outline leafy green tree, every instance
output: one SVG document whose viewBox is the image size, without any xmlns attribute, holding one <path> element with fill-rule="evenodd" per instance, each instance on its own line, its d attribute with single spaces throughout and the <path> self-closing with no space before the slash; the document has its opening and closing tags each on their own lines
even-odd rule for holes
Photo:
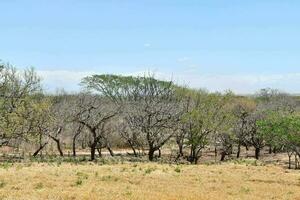
<svg viewBox="0 0 300 200">
<path fill-rule="evenodd" d="M 265 137 L 270 139 L 271 144 L 275 146 L 281 146 L 285 149 L 288 154 L 289 158 L 289 168 L 291 168 L 291 155 L 295 153 L 295 168 L 299 167 L 297 163 L 297 157 L 300 157 L 300 116 L 297 114 L 281 115 L 277 112 L 270 112 L 267 117 L 262 120 L 258 121 L 257 124 L 260 130 Z"/>
<path fill-rule="evenodd" d="M 239 158 L 241 150 L 241 146 L 245 146 L 247 150 L 249 145 L 248 139 L 248 135 L 247 131 L 248 121 L 249 116 L 255 111 L 256 107 L 256 103 L 253 99 L 246 97 L 238 97 L 234 100 L 233 105 L 234 103 L 232 112 L 235 119 L 234 121 L 233 130 L 234 134 L 235 142 L 237 145 L 237 150 L 236 157 Z"/>
<path fill-rule="evenodd" d="M 183 119 L 183 123 L 187 123 L 187 132 L 186 143 L 190 149 L 190 154 L 188 160 L 192 163 L 197 163 L 199 158 L 201 157 L 202 150 L 207 146 L 210 141 L 211 136 L 223 130 L 228 114 L 226 107 L 232 94 L 230 93 L 224 95 L 217 93 L 208 93 L 204 91 L 197 91 L 191 94 L 193 99 L 192 108 L 188 112 L 184 114 Z"/>
<path fill-rule="evenodd" d="M 27 136 L 31 134 L 34 130 L 33 121 L 32 121 L 34 113 L 34 102 L 35 95 L 41 92 L 40 79 L 36 74 L 33 69 L 29 69 L 22 71 L 17 71 L 17 69 L 12 66 L 8 64 L 1 64 L 0 67 L 0 146 L 5 145 L 11 145 L 17 141 L 23 139 L 27 139 Z"/>
</svg>

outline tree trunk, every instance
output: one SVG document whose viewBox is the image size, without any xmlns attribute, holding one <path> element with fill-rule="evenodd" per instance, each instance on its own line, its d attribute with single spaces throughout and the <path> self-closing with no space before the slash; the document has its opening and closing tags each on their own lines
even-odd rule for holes
<svg viewBox="0 0 300 200">
<path fill-rule="evenodd" d="M 40 147 L 34 152 L 33 157 L 36 157 L 41 150 L 49 143 L 47 142 L 42 145 L 40 145 Z"/>
<path fill-rule="evenodd" d="M 288 153 L 289 163 L 289 164 L 288 168 L 291 169 L 291 156 L 293 155 Z"/>
<path fill-rule="evenodd" d="M 214 148 L 214 153 L 215 163 L 217 160 L 217 147 L 215 143 Z"/>
<path fill-rule="evenodd" d="M 129 139 L 128 142 L 128 143 L 132 150 L 135 157 L 137 157 L 138 156 L 133 144 Z"/>
<path fill-rule="evenodd" d="M 240 156 L 241 146 L 239 142 L 238 147 L 236 158 L 239 158 Z"/>
<path fill-rule="evenodd" d="M 195 161 L 195 155 L 196 153 L 193 145 L 191 145 L 190 154 L 188 158 L 188 160 L 190 163 L 194 163 Z"/>
<path fill-rule="evenodd" d="M 178 146 L 178 154 L 177 158 L 184 156 L 183 155 L 183 142 L 179 137 L 178 139 L 177 137 L 176 142 Z"/>
<path fill-rule="evenodd" d="M 112 149 L 111 149 L 109 145 L 108 144 L 107 148 L 111 156 L 114 157 L 114 153 Z"/>
<path fill-rule="evenodd" d="M 182 157 L 184 155 L 183 150 L 183 145 L 181 144 L 177 146 L 179 146 L 179 156 Z"/>
<path fill-rule="evenodd" d="M 158 158 L 162 157 L 161 156 L 161 149 L 159 147 L 158 151 L 159 155 L 158 153 Z"/>
<path fill-rule="evenodd" d="M 260 148 L 255 148 L 255 158 L 258 159 L 259 159 L 260 153 Z"/>
<path fill-rule="evenodd" d="M 95 160 L 95 154 L 96 148 L 96 144 L 92 144 L 90 148 L 91 154 L 91 158 L 90 159 L 91 161 Z"/>
<path fill-rule="evenodd" d="M 137 157 L 138 156 L 136 151 L 134 147 L 132 145 L 131 147 L 132 149 L 135 157 Z"/>
<path fill-rule="evenodd" d="M 273 153 L 276 154 L 277 152 L 277 148 L 275 146 L 273 149 Z"/>
<path fill-rule="evenodd" d="M 73 137 L 72 146 L 73 156 L 76 157 L 76 137 L 75 136 Z"/>
<path fill-rule="evenodd" d="M 248 145 L 245 145 L 246 151 L 250 150 L 249 149 Z"/>
<path fill-rule="evenodd" d="M 76 140 L 79 135 L 80 135 L 81 131 L 81 129 L 79 128 L 76 133 L 73 137 L 72 144 L 73 156 L 76 157 Z"/>
<path fill-rule="evenodd" d="M 84 149 L 86 148 L 85 140 L 83 139 L 81 143 L 81 148 Z"/>
<path fill-rule="evenodd" d="M 270 144 L 269 149 L 269 154 L 272 154 L 272 146 Z M 275 148 L 275 147 L 274 146 L 274 148 Z"/>
<path fill-rule="evenodd" d="M 61 140 L 55 140 L 57 145 L 57 148 L 59 152 L 60 156 L 63 156 L 63 152 L 61 148 L 60 141 Z"/>
<path fill-rule="evenodd" d="M 153 161 L 154 157 L 154 155 L 155 149 L 151 147 L 148 152 L 148 155 L 149 161 Z"/>
<path fill-rule="evenodd" d="M 100 147 L 101 148 L 97 148 L 97 150 L 99 157 L 102 157 L 102 148 Z"/>
<path fill-rule="evenodd" d="M 221 152 L 221 157 L 220 161 L 224 161 L 225 160 L 226 152 L 224 151 Z"/>
<path fill-rule="evenodd" d="M 196 146 L 195 148 L 192 144 L 190 154 L 188 160 L 191 164 L 197 164 L 200 157 L 199 154 L 201 149 L 196 150 Z"/>
</svg>

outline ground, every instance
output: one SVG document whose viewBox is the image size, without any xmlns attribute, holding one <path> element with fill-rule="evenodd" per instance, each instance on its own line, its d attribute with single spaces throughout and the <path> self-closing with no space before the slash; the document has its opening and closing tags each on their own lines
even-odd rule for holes
<svg viewBox="0 0 300 200">
<path fill-rule="evenodd" d="M 279 166 L 271 165 L 261 165 L 253 160 L 247 160 L 242 162 L 230 162 L 219 164 L 181 165 L 175 165 L 152 163 L 133 163 L 105 164 L 85 163 L 81 164 L 67 163 L 28 163 L 2 164 L 0 170 L 0 199 L 28 199 L 32 200 L 39 199 L 57 199 L 66 200 L 71 199 L 78 200 L 109 199 L 173 199 L 255 199 L 300 199 L 300 171 L 294 170 L 289 170 Z"/>
</svg>

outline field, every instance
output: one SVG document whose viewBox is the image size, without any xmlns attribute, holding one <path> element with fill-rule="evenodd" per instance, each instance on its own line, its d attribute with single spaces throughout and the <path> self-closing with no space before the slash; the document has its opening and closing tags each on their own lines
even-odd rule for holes
<svg viewBox="0 0 300 200">
<path fill-rule="evenodd" d="M 8 164 L 1 164 L 0 173 L 0 199 L 28 199 L 32 200 L 39 199 L 69 199 L 78 200 L 109 199 L 224 199 L 300 199 L 300 171 L 294 170 L 288 170 L 278 166 L 270 165 L 265 166 L 253 160 L 245 160 L 241 162 L 229 162 L 221 164 L 181 165 L 175 165 L 152 163 L 130 163 L 108 164 L 82 163 L 84 164 L 64 163 L 38 163 L 36 162 Z"/>
</svg>

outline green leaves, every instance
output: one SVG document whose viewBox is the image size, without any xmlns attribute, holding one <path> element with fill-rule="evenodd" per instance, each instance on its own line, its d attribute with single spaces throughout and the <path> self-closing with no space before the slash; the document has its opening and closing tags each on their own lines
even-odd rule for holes
<svg viewBox="0 0 300 200">
<path fill-rule="evenodd" d="M 81 84 L 88 89 L 98 92 L 104 96 L 108 97 L 115 102 L 119 102 L 125 100 L 133 100 L 135 101 L 141 98 L 145 98 L 150 97 L 159 96 L 163 98 L 169 95 L 164 96 L 165 92 L 163 91 L 169 91 L 170 88 L 176 88 L 171 81 L 163 81 L 155 79 L 153 75 L 146 76 L 142 77 L 124 76 L 119 75 L 101 74 L 103 75 L 95 75 L 86 77 L 82 80 Z"/>
<path fill-rule="evenodd" d="M 300 116 L 297 114 L 281 115 L 280 113 L 276 112 L 269 112 L 267 117 L 264 119 L 257 122 L 257 124 L 262 134 L 264 134 L 269 140 L 273 145 L 283 145 L 288 147 L 288 146 L 292 145 L 296 146 L 300 146 Z"/>
<path fill-rule="evenodd" d="M 9 141 L 10 139 L 25 138 L 32 132 L 33 128 L 32 116 L 36 113 L 34 107 L 35 103 L 34 99 L 40 95 L 37 94 L 41 92 L 40 79 L 36 75 L 33 69 L 29 69 L 22 72 L 11 66 L 7 64 L 8 65 L 1 65 L 0 76 L 0 142 L 0 146 L 3 141 Z"/>
</svg>

